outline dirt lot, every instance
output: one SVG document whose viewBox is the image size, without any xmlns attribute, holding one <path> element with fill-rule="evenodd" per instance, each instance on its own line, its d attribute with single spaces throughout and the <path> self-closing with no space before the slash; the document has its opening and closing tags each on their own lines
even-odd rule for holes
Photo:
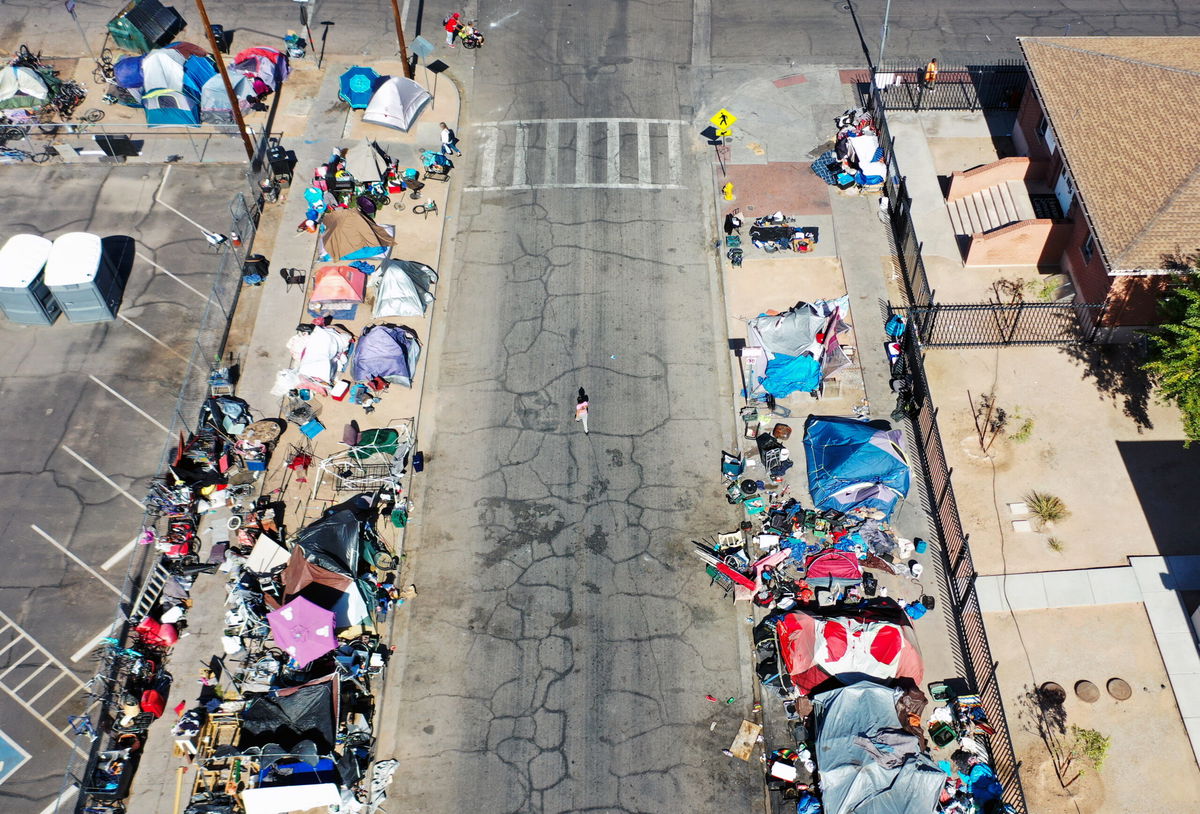
<svg viewBox="0 0 1200 814">
<path fill-rule="evenodd" d="M 987 614 L 986 622 L 994 655 L 1000 660 L 999 677 L 1018 758 L 1023 762 L 1021 774 L 1030 811 L 1042 814 L 1121 814 L 1153 811 L 1157 814 L 1182 814 L 1195 811 L 1195 801 L 1200 798 L 1200 776 L 1143 607 L 1138 603 L 1092 607 L 1019 612 L 1015 617 L 1000 613 Z M 1112 741 L 1101 771 L 1087 773 L 1064 791 L 1055 775 L 1046 746 L 1037 733 L 1031 706 L 1021 701 L 1026 690 L 1047 681 L 1055 681 L 1067 690 L 1065 725 L 1096 729 Z M 1076 696 L 1072 689 L 1078 680 L 1091 680 L 1100 690 L 1100 698 L 1090 705 Z M 1117 676 L 1128 683 L 1134 695 L 1120 702 L 1105 691 L 1108 680 Z M 1148 782 L 1151 773 L 1161 781 Z"/>
<path fill-rule="evenodd" d="M 976 568 L 981 575 L 1123 565 L 1128 555 L 1181 554 L 1187 547 L 1186 519 L 1168 497 L 1192 486 L 1198 450 L 1183 450 L 1177 413 L 1138 393 L 1136 376 L 1119 374 L 1124 358 L 1109 359 L 1101 366 L 1080 358 L 1080 353 L 1052 347 L 992 349 L 930 349 L 925 362 L 939 412 L 939 421 L 963 524 L 969 534 Z M 996 441 L 985 457 L 980 451 L 968 398 L 991 392 L 1008 415 L 1007 433 Z M 1030 519 L 1028 514 L 1013 514 L 1007 504 L 1020 502 L 1032 489 L 1061 497 L 1070 515 L 1050 526 L 1033 522 L 1033 532 L 1014 531 L 1013 520 Z"/>
</svg>

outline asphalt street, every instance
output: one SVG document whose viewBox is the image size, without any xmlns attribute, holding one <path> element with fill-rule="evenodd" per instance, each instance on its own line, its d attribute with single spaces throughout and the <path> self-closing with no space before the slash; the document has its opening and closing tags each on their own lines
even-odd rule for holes
<svg viewBox="0 0 1200 814">
<path fill-rule="evenodd" d="M 0 241 L 23 231 L 55 236 L 71 230 L 132 237 L 135 254 L 117 321 L 74 325 L 61 316 L 54 326 L 18 326 L 0 318 L 0 450 L 0 491 L 4 496 L 0 527 L 0 732 L 32 757 L 28 762 L 7 764 L 0 789 L 0 810 L 17 814 L 42 811 L 61 790 L 71 741 L 67 717 L 83 709 L 82 685 L 96 669 L 90 651 L 115 618 L 141 517 L 139 501 L 165 450 L 179 388 L 219 261 L 187 216 L 213 229 L 229 223 L 228 201 L 242 174 L 238 167 L 78 167 L 52 164 L 2 167 L 6 189 L 38 191 L 27 206 L 8 206 L 0 215 Z M 156 194 L 178 213 L 153 200 Z"/>
<path fill-rule="evenodd" d="M 733 520 L 713 478 L 731 424 L 722 394 L 729 390 L 724 344 L 714 321 L 714 270 L 705 211 L 706 173 L 687 130 L 688 2 L 653 4 L 524 4 L 515 16 L 500 3 L 484 10 L 503 22 L 503 46 L 480 51 L 466 95 L 473 125 L 461 127 L 465 184 L 453 254 L 449 313 L 430 342 L 438 355 L 422 414 L 436 418 L 410 560 L 420 595 L 404 613 L 389 731 L 400 765 L 396 780 L 412 810 L 508 812 L 746 810 L 761 794 L 758 767 L 721 756 L 753 702 L 739 649 L 740 621 L 688 553 L 692 536 L 722 530 Z M 589 435 L 573 420 L 576 391 L 584 386 L 591 400 Z M 442 57 L 464 73 L 467 58 L 443 48 Z M 716 708 L 704 695 L 738 698 Z"/>
</svg>

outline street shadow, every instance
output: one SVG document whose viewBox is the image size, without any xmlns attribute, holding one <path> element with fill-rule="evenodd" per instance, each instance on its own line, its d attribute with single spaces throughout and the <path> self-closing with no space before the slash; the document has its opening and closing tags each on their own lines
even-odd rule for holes
<svg viewBox="0 0 1200 814">
<path fill-rule="evenodd" d="M 1139 501 L 1159 553 L 1164 556 L 1196 554 L 1194 504 L 1184 496 L 1197 494 L 1200 489 L 1200 446 L 1185 448 L 1182 441 L 1117 441 L 1116 445 Z"/>
<path fill-rule="evenodd" d="M 1068 345 L 1061 348 L 1062 352 L 1080 366 L 1086 379 L 1091 379 L 1100 393 L 1121 406 L 1124 414 L 1133 421 L 1139 431 L 1150 429 L 1154 426 L 1148 412 L 1152 386 L 1149 378 L 1142 368 L 1146 360 L 1145 345 L 1139 342 L 1130 344 Z"/>
</svg>

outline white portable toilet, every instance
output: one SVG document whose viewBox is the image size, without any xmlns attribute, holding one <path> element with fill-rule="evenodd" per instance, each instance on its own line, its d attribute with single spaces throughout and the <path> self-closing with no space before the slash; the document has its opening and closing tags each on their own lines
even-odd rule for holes
<svg viewBox="0 0 1200 814">
<path fill-rule="evenodd" d="M 74 323 L 89 323 L 114 320 L 121 300 L 125 281 L 118 278 L 117 269 L 105 255 L 101 238 L 91 233 L 74 232 L 61 235 L 54 242 L 46 264 L 45 283 L 69 320 Z"/>
<path fill-rule="evenodd" d="M 44 282 L 44 268 L 51 252 L 52 242 L 44 237 L 31 234 L 20 234 L 10 237 L 0 249 L 0 309 L 8 320 L 18 324 L 41 325 L 52 325 L 62 311 Z"/>
</svg>

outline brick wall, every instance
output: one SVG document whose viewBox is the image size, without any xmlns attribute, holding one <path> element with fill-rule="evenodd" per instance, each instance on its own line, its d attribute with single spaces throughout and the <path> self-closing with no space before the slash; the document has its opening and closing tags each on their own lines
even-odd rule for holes
<svg viewBox="0 0 1200 814">
<path fill-rule="evenodd" d="M 948 203 L 1010 180 L 1025 181 L 1029 179 L 1044 179 L 1046 169 L 1043 162 L 1034 162 L 1026 156 L 1004 158 L 966 171 L 955 171 L 951 175 L 947 197 Z"/>
<path fill-rule="evenodd" d="M 1037 219 L 1018 222 L 990 232 L 972 237 L 964 265 L 970 267 L 1015 266 L 1019 265 L 1032 266 L 1054 265 L 1058 263 L 1071 230 L 1069 224 L 1046 219 Z"/>
<path fill-rule="evenodd" d="M 1051 154 L 1045 142 L 1036 130 L 1042 116 L 1041 107 L 1031 85 L 1027 85 L 1018 112 L 1012 135 L 1015 147 L 1019 154 L 1026 156 L 1035 162 L 1046 162 L 1051 158 Z"/>
</svg>

